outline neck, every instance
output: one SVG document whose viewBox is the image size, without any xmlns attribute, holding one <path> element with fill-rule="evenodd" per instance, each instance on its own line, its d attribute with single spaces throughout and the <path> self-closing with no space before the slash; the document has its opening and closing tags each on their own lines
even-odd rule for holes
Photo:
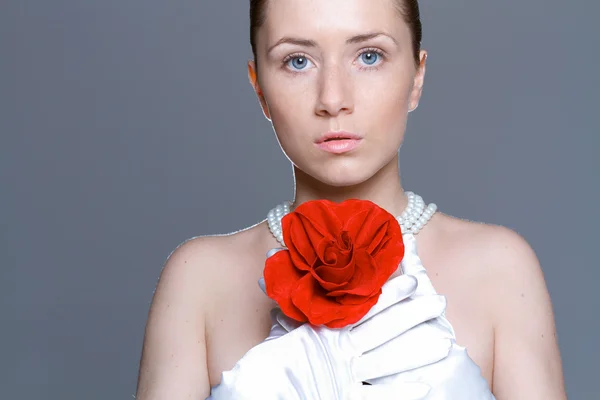
<svg viewBox="0 0 600 400">
<path fill-rule="evenodd" d="M 338 203 L 348 199 L 358 199 L 371 201 L 395 216 L 400 215 L 405 208 L 408 202 L 407 197 L 401 185 L 400 171 L 398 165 L 398 156 L 391 162 L 366 181 L 350 186 L 331 186 L 323 183 L 306 174 L 294 166 L 295 188 L 295 193 L 292 208 L 296 207 L 304 202 L 312 200 L 325 199 Z"/>
</svg>

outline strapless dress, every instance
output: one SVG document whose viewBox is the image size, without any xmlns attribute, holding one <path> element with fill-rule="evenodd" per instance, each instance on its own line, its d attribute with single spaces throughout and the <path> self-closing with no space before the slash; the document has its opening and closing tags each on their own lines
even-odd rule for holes
<svg viewBox="0 0 600 400">
<path fill-rule="evenodd" d="M 454 330 L 448 320 L 444 317 L 426 322 L 431 328 L 429 332 L 437 337 L 444 336 L 452 340 L 453 345 L 447 358 L 439 362 L 391 376 L 371 380 L 366 384 L 383 384 L 401 381 L 408 382 L 424 382 L 431 386 L 431 390 L 425 399 L 430 400 L 495 400 L 490 390 L 487 381 L 482 377 L 480 368 L 470 359 L 465 348 L 456 344 Z M 436 293 L 418 254 L 415 236 L 411 233 L 405 233 L 403 237 L 405 248 L 405 254 L 401 263 L 402 273 L 412 275 L 418 280 L 418 287 L 413 297 Z M 465 374 L 469 375 L 469 379 L 465 379 Z M 465 387 L 465 382 L 468 382 L 468 387 Z M 422 340 L 429 340 L 425 336 Z M 457 371 L 461 373 L 457 377 Z"/>
</svg>

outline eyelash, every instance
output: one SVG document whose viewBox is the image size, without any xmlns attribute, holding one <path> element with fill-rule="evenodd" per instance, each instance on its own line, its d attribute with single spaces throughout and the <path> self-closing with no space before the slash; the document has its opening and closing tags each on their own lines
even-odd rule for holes
<svg viewBox="0 0 600 400">
<path fill-rule="evenodd" d="M 361 67 L 360 66 L 360 70 L 366 70 L 375 71 L 379 69 L 381 62 L 383 62 L 387 59 L 386 55 L 382 50 L 375 48 L 368 48 L 361 50 L 357 57 L 359 57 L 366 53 L 374 53 L 378 55 L 382 59 L 380 63 L 375 66 Z M 296 58 L 307 58 L 305 54 L 301 53 L 296 53 L 288 55 L 282 62 L 283 67 L 288 69 L 289 73 L 296 74 L 302 73 L 302 70 L 294 70 L 287 68 L 287 64 L 292 60 Z"/>
</svg>

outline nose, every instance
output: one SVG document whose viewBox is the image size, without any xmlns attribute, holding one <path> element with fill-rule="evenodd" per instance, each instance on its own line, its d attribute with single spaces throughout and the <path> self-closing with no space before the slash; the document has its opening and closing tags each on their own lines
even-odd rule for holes
<svg viewBox="0 0 600 400">
<path fill-rule="evenodd" d="M 321 71 L 322 73 L 319 80 L 318 99 L 315 111 L 318 116 L 337 116 L 344 113 L 350 113 L 353 111 L 352 86 L 352 81 L 349 72 L 338 64 L 325 66 Z"/>
</svg>

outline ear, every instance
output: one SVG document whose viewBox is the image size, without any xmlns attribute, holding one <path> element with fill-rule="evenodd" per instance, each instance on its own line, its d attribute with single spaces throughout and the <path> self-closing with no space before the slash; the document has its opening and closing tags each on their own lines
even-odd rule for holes
<svg viewBox="0 0 600 400">
<path fill-rule="evenodd" d="M 426 65 L 427 53 L 425 50 L 421 50 L 419 56 L 420 62 L 414 78 L 413 87 L 410 95 L 409 102 L 409 112 L 414 111 L 418 107 L 422 92 L 424 82 L 424 78 L 426 70 Z"/>
<path fill-rule="evenodd" d="M 256 66 L 255 61 L 251 60 L 248 63 L 248 78 L 256 94 L 260 104 L 263 113 L 268 120 L 271 121 L 270 113 L 264 96 L 258 82 Z"/>
</svg>

